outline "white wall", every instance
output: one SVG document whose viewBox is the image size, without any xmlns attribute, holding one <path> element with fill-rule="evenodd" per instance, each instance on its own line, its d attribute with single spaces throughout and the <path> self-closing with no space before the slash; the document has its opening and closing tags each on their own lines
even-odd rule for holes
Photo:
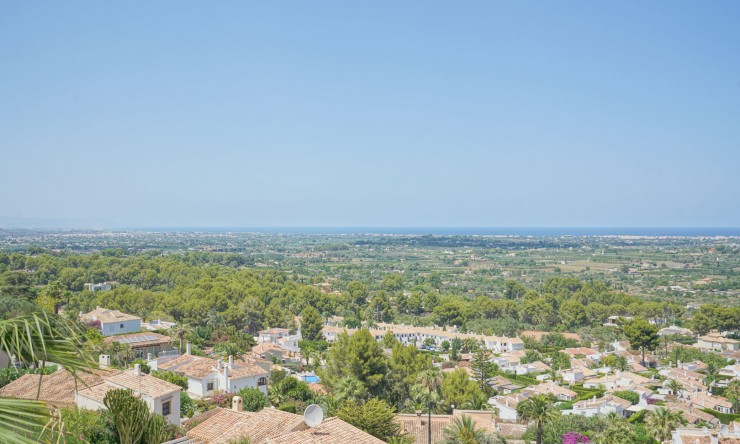
<svg viewBox="0 0 740 444">
<path fill-rule="evenodd" d="M 79 394 L 75 393 L 75 404 L 80 408 L 91 410 L 104 410 L 105 408 L 104 404 L 98 402 L 88 398 L 79 395 Z"/>
<path fill-rule="evenodd" d="M 122 321 L 110 323 L 101 323 L 101 331 L 103 336 L 109 336 L 122 334 L 129 333 L 135 333 L 141 331 L 141 321 L 139 318 L 134 320 Z"/>
</svg>

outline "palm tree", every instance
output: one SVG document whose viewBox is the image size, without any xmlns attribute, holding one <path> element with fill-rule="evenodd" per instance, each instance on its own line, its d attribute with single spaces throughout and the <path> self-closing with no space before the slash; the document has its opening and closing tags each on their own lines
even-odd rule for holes
<svg viewBox="0 0 740 444">
<path fill-rule="evenodd" d="M 45 366 L 46 362 L 54 362 L 76 376 L 81 372 L 87 372 L 96 365 L 82 347 L 83 340 L 82 333 L 76 325 L 59 317 L 44 313 L 35 313 L 8 319 L 0 320 L 0 353 L 4 353 L 25 366 L 40 368 Z M 31 437 L 40 435 L 44 430 L 45 424 L 55 426 L 50 410 L 43 402 L 4 398 L 0 398 L 0 434 L 5 442 L 16 444 L 28 444 L 40 441 Z M 35 398 L 40 397 L 41 375 Z"/>
<path fill-rule="evenodd" d="M 223 316 L 215 309 L 211 309 L 208 314 L 206 318 L 206 325 L 213 328 L 216 331 L 220 330 L 225 324 L 225 320 Z"/>
<path fill-rule="evenodd" d="M 455 418 L 453 424 L 444 430 L 444 439 L 443 444 L 484 444 L 492 441 L 485 431 L 476 427 L 476 423 L 469 415 L 464 415 L 459 418 Z"/>
<path fill-rule="evenodd" d="M 482 393 L 478 393 L 464 403 L 460 407 L 467 410 L 488 410 L 490 406 L 488 403 L 488 398 Z"/>
<path fill-rule="evenodd" d="M 432 444 L 431 431 L 431 417 L 432 411 L 440 405 L 441 401 L 441 396 L 440 389 L 442 381 L 442 377 L 439 371 L 435 369 L 431 369 L 422 372 L 418 375 L 416 384 L 412 388 L 412 396 L 418 401 L 422 403 L 427 408 L 428 418 L 428 444 Z"/>
<path fill-rule="evenodd" d="M 517 413 L 521 418 L 535 422 L 536 428 L 536 444 L 542 444 L 543 427 L 546 422 L 559 416 L 560 412 L 554 406 L 553 397 L 546 395 L 535 395 L 517 405 Z"/>
<path fill-rule="evenodd" d="M 620 355 L 615 357 L 613 365 L 614 370 L 621 371 L 621 372 L 628 371 L 631 367 L 630 363 L 629 362 L 625 356 Z"/>
<path fill-rule="evenodd" d="M 672 435 L 672 430 L 683 424 L 681 412 L 674 412 L 664 407 L 660 407 L 649 413 L 646 418 L 646 428 L 651 436 L 660 442 L 670 439 Z"/>
<path fill-rule="evenodd" d="M 179 346 L 178 350 L 181 355 L 183 352 L 183 343 L 185 335 L 191 330 L 189 325 L 185 323 L 179 323 L 169 329 L 169 333 L 173 340 L 174 341 L 176 337 L 179 341 Z"/>
<path fill-rule="evenodd" d="M 215 348 L 217 356 L 223 358 L 227 358 L 230 356 L 234 357 L 234 359 L 243 360 L 243 350 L 236 344 L 232 342 L 225 342 L 217 344 Z"/>
<path fill-rule="evenodd" d="M 673 379 L 672 379 L 666 384 L 666 388 L 668 388 L 674 395 L 679 396 L 681 391 L 683 387 L 677 380 Z"/>
</svg>

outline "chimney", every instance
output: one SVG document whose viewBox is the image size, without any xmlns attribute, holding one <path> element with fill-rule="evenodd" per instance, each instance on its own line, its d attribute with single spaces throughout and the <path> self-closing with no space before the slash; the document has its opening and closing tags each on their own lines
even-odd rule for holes
<svg viewBox="0 0 740 444">
<path fill-rule="evenodd" d="M 110 355 L 99 355 L 99 366 L 101 369 L 105 369 L 110 368 L 111 362 L 111 360 Z"/>
<path fill-rule="evenodd" d="M 141 365 L 137 363 L 137 364 L 134 365 L 133 374 L 136 376 L 141 376 Z"/>
<path fill-rule="evenodd" d="M 153 356 L 152 353 L 147 353 L 147 361 L 151 361 L 153 360 Z"/>
<path fill-rule="evenodd" d="M 191 355 L 192 353 L 192 346 L 190 342 L 188 341 L 186 344 L 186 350 L 185 354 L 187 355 Z"/>
<path fill-rule="evenodd" d="M 221 367 L 222 361 L 220 357 L 217 361 L 217 370 L 221 370 Z"/>
<path fill-rule="evenodd" d="M 242 398 L 238 396 L 234 396 L 232 399 L 232 410 L 239 412 L 243 411 L 243 402 Z"/>
<path fill-rule="evenodd" d="M 228 359 L 230 369 L 231 368 L 232 368 L 234 363 L 234 359 L 232 355 L 230 355 Z"/>
<path fill-rule="evenodd" d="M 226 380 L 227 388 L 227 392 L 228 390 L 228 384 L 229 372 L 230 368 L 227 366 L 225 364 L 223 370 L 225 371 L 223 372 L 224 376 L 227 381 Z"/>
</svg>

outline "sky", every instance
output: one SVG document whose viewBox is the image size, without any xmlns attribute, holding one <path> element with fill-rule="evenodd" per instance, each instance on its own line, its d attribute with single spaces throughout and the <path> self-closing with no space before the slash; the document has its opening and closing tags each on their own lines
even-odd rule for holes
<svg viewBox="0 0 740 444">
<path fill-rule="evenodd" d="M 468 1 L 310 1 L 174 1 L 0 2 L 0 226 L 116 227 L 505 226 L 740 226 L 740 3 L 736 1 Z"/>
</svg>

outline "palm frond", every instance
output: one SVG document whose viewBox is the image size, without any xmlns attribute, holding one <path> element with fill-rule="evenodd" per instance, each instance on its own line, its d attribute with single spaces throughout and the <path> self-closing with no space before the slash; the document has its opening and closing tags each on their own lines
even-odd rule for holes
<svg viewBox="0 0 740 444">
<path fill-rule="evenodd" d="M 49 421 L 49 411 L 47 406 L 43 402 L 6 398 L 0 398 L 0 435 L 3 443 L 14 444 L 31 444 L 39 442 L 38 437 L 44 430 Z"/>
<path fill-rule="evenodd" d="M 74 374 L 79 371 L 85 372 L 95 366 L 94 360 L 82 350 L 83 337 L 79 328 L 73 323 L 62 318 L 44 313 L 36 313 L 0 321 L 0 349 L 16 360 L 27 366 L 37 366 L 42 363 L 52 362 L 57 364 Z"/>
</svg>

